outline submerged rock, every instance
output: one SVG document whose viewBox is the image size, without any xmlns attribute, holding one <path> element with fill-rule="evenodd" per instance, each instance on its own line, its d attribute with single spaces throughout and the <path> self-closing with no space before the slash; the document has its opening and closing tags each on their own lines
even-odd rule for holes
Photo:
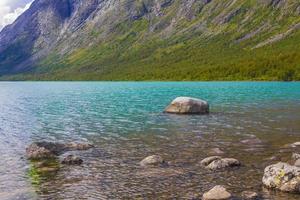
<svg viewBox="0 0 300 200">
<path fill-rule="evenodd" d="M 76 156 L 72 155 L 69 155 L 63 159 L 61 163 L 63 164 L 70 165 L 81 165 L 83 162 L 84 161 L 80 158 Z"/>
<path fill-rule="evenodd" d="M 241 165 L 241 164 L 237 159 L 231 158 L 226 158 L 222 159 L 216 160 L 212 162 L 207 166 L 205 167 L 212 170 L 222 169 L 225 168 L 236 167 Z"/>
<path fill-rule="evenodd" d="M 26 148 L 26 154 L 29 160 L 30 159 L 38 159 L 49 158 L 60 155 L 67 151 L 81 150 L 85 150 L 89 149 L 93 147 L 91 144 L 81 143 L 70 143 L 62 144 L 64 143 L 47 142 L 43 141 L 41 142 L 35 142 L 30 145 Z"/>
<path fill-rule="evenodd" d="M 271 189 L 276 189 L 285 192 L 296 193 L 300 193 L 300 167 L 294 166 L 292 166 L 286 163 L 280 162 L 279 163 L 266 167 L 264 171 L 264 175 L 262 181 L 265 186 Z"/>
<path fill-rule="evenodd" d="M 249 139 L 241 140 L 241 143 L 249 145 L 259 145 L 263 143 L 260 139 L 256 138 L 251 138 Z"/>
<path fill-rule="evenodd" d="M 201 200 L 202 194 L 195 192 L 188 192 L 184 195 L 183 199 L 188 200 Z"/>
<path fill-rule="evenodd" d="M 245 191 L 241 193 L 243 194 L 241 195 L 243 200 L 254 200 L 258 199 L 258 194 L 255 192 L 249 191 Z"/>
<path fill-rule="evenodd" d="M 218 156 L 214 156 L 206 158 L 205 159 L 201 161 L 201 165 L 205 166 L 207 169 L 214 170 L 222 169 L 227 168 L 240 166 L 241 164 L 237 159 L 231 158 L 222 158 Z"/>
<path fill-rule="evenodd" d="M 222 159 L 222 157 L 218 156 L 210 156 L 212 157 L 208 157 L 204 159 L 200 162 L 202 164 L 200 165 L 206 166 L 210 164 L 212 162 L 216 160 Z"/>
<path fill-rule="evenodd" d="M 211 151 L 208 153 L 215 155 L 221 155 L 226 153 L 219 148 L 213 148 L 209 150 Z"/>
<path fill-rule="evenodd" d="M 225 187 L 219 185 L 217 186 L 216 186 L 209 191 L 205 193 L 204 194 L 202 199 L 205 200 L 227 200 L 231 198 L 232 196 L 226 189 Z"/>
<path fill-rule="evenodd" d="M 149 156 L 144 159 L 140 162 L 140 165 L 144 167 L 147 166 L 158 166 L 167 165 L 167 164 L 164 159 L 161 156 L 157 155 L 151 155 L 153 156 Z"/>
<path fill-rule="evenodd" d="M 193 98 L 187 97 L 179 97 L 174 100 L 171 103 L 165 110 L 164 112 L 168 113 L 179 114 L 208 114 L 209 112 L 209 105 L 207 102 L 200 99 Z"/>
<path fill-rule="evenodd" d="M 26 148 L 26 153 L 28 158 L 31 159 L 37 159 L 48 158 L 53 157 L 59 154 L 60 150 L 61 152 L 63 148 L 64 147 L 60 144 L 49 142 L 34 142 L 36 143 L 32 143 L 29 147 Z"/>
<path fill-rule="evenodd" d="M 94 147 L 92 144 L 86 143 L 78 143 L 73 142 L 65 144 L 65 148 L 69 151 L 73 151 L 77 150 L 79 151 L 86 150 L 90 149 Z"/>
</svg>

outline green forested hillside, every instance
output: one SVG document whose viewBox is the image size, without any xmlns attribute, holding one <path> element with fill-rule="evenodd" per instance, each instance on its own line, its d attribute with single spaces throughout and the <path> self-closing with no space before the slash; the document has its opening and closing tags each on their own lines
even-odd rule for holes
<svg viewBox="0 0 300 200">
<path fill-rule="evenodd" d="M 247 0 L 203 1 L 190 0 L 184 3 L 178 0 L 160 1 L 133 1 L 129 4 L 129 0 L 124 0 L 128 5 L 116 5 L 104 13 L 98 15 L 106 20 L 98 20 L 97 15 L 85 21 L 83 26 L 75 32 L 65 32 L 69 37 L 60 38 L 52 48 L 42 58 L 31 64 L 31 68 L 17 73 L 5 74 L 0 79 L 10 79 L 21 80 L 25 79 L 42 80 L 283 80 L 288 81 L 300 79 L 300 2 L 296 0 L 279 1 L 265 0 Z M 115 17 L 116 9 L 120 14 Z"/>
</svg>

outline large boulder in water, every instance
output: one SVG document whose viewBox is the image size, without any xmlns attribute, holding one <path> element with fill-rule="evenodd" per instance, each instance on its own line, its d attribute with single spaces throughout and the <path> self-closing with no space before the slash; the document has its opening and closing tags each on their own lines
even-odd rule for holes
<svg viewBox="0 0 300 200">
<path fill-rule="evenodd" d="M 181 114 L 208 114 L 209 112 L 209 105 L 206 101 L 199 99 L 187 97 L 179 97 L 174 100 L 171 103 L 165 110 L 164 112 L 166 113 Z"/>
<path fill-rule="evenodd" d="M 262 181 L 265 186 L 271 189 L 276 189 L 285 192 L 296 193 L 300 193 L 300 167 L 294 166 L 292 166 L 286 163 L 280 162 L 279 163 L 266 167 L 264 171 L 264 175 Z"/>
</svg>

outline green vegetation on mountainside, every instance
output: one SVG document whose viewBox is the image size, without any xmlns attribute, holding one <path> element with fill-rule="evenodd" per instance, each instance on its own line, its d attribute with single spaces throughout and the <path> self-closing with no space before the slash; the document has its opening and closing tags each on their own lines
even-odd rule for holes
<svg viewBox="0 0 300 200">
<path fill-rule="evenodd" d="M 286 33 L 295 25 L 300 23 L 299 15 L 286 13 L 281 10 L 257 5 L 256 1 L 247 0 L 235 2 L 234 6 L 225 6 L 228 2 L 224 1 L 223 9 L 215 9 L 213 13 L 209 11 L 215 4 L 222 8 L 222 3 L 218 2 L 203 8 L 196 18 L 189 19 L 182 19 L 174 25 L 170 34 L 165 27 L 170 27 L 170 22 L 177 12 L 175 3 L 171 8 L 164 11 L 164 17 L 160 19 L 158 28 L 152 31 L 148 31 L 154 22 L 143 18 L 136 20 L 126 20 L 119 23 L 108 37 L 86 46 L 78 48 L 70 54 L 61 56 L 56 51 L 59 47 L 35 67 L 33 71 L 25 74 L 4 77 L 1 79 L 32 80 L 183 80 L 187 81 L 208 80 L 282 80 L 287 81 L 300 80 L 300 31 L 296 29 L 282 39 L 261 45 L 270 39 Z M 88 40 L 92 41 L 101 35 L 101 30 L 94 29 L 87 34 Z M 204 30 L 201 26 L 203 21 L 206 22 Z M 297 6 L 291 3 L 290 7 Z M 164 27 L 160 31 L 159 27 Z"/>
</svg>

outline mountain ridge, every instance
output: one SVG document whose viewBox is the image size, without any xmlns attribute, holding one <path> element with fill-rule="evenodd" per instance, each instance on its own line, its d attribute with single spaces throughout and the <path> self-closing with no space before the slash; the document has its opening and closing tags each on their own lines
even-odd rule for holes
<svg viewBox="0 0 300 200">
<path fill-rule="evenodd" d="M 70 80 L 300 80 L 300 44 L 299 30 L 300 26 L 300 2 L 296 0 L 188 0 L 184 2 L 177 0 L 83 0 L 35 0 L 29 9 L 12 24 L 2 30 L 0 34 L 0 71 L 1 79 Z"/>
</svg>

